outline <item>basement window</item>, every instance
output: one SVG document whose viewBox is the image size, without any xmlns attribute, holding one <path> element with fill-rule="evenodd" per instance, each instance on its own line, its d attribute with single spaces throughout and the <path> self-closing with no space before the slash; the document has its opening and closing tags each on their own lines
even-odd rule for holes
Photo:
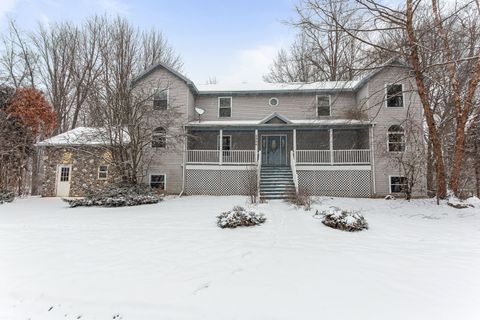
<svg viewBox="0 0 480 320">
<path fill-rule="evenodd" d="M 150 175 L 150 187 L 155 189 L 164 190 L 165 190 L 165 187 L 166 175 L 164 174 L 160 175 Z"/>
<path fill-rule="evenodd" d="M 398 176 L 390 176 L 389 179 L 390 193 L 399 193 L 404 192 L 405 189 L 407 185 L 407 179 L 406 177 Z"/>
</svg>

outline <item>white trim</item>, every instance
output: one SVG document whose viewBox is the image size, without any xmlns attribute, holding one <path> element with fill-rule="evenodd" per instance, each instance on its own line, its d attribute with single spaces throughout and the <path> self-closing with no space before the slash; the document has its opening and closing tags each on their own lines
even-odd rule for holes
<svg viewBox="0 0 480 320">
<path fill-rule="evenodd" d="M 97 180 L 108 180 L 109 172 L 109 165 L 105 164 L 101 164 L 98 166 L 97 173 Z M 101 178 L 100 175 L 100 167 L 102 166 L 106 166 L 107 168 L 106 172 L 106 176 L 105 178 Z"/>
<path fill-rule="evenodd" d="M 320 117 L 327 117 L 325 116 L 319 116 L 318 111 L 318 97 L 328 97 L 329 101 L 329 115 L 327 116 L 331 116 L 332 108 L 331 99 L 331 95 L 319 94 L 321 95 L 316 95 L 315 98 L 316 114 L 317 118 Z"/>
<path fill-rule="evenodd" d="M 199 165 L 187 164 L 186 167 L 187 170 L 227 170 L 225 171 L 234 170 L 256 170 L 256 166 L 254 165 L 250 166 L 238 165 Z"/>
<path fill-rule="evenodd" d="M 384 86 L 384 107 L 390 109 L 404 109 L 405 107 L 405 96 L 404 87 L 403 83 L 385 83 Z M 402 106 L 400 107 L 388 107 L 387 90 L 388 86 L 390 86 L 391 85 L 401 85 L 402 99 Z"/>
<path fill-rule="evenodd" d="M 151 186 L 151 180 L 153 175 L 158 176 L 162 176 L 163 174 L 164 178 L 164 187 L 163 191 L 166 192 L 167 188 L 167 175 L 164 173 L 150 173 L 149 176 L 149 186 Z"/>
<path fill-rule="evenodd" d="M 388 175 L 388 179 L 389 193 L 400 194 L 404 192 L 392 192 L 391 178 L 393 177 L 406 178 L 405 176 L 401 175 Z"/>
<path fill-rule="evenodd" d="M 270 107 L 278 107 L 279 105 L 279 99 L 275 97 L 271 97 L 271 99 L 270 97 L 268 103 Z M 277 102 L 277 104 L 276 105 L 272 105 L 271 101 L 273 100 L 276 100 Z"/>
<path fill-rule="evenodd" d="M 220 96 L 217 98 L 218 110 L 218 118 L 231 118 L 233 115 L 233 100 L 232 96 Z M 226 98 L 230 99 L 230 116 L 228 117 L 224 116 L 220 116 L 220 99 L 228 99 Z M 225 108 L 224 106 L 223 108 Z"/>
<path fill-rule="evenodd" d="M 297 171 L 347 171 L 362 170 L 369 171 L 373 168 L 369 165 L 339 165 L 335 166 L 325 165 L 321 166 L 315 165 L 297 165 L 296 168 Z"/>
</svg>

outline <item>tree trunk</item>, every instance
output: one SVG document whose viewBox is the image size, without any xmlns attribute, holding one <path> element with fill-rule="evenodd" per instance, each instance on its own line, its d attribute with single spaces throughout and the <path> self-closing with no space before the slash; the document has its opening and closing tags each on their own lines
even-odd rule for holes
<svg viewBox="0 0 480 320">
<path fill-rule="evenodd" d="M 413 67 L 419 96 L 421 101 L 429 132 L 429 138 L 432 144 L 432 147 L 435 159 L 436 177 L 437 187 L 436 194 L 438 198 L 445 198 L 447 194 L 445 170 L 442 148 L 437 129 L 433 113 L 427 96 L 425 83 L 424 80 L 417 47 L 418 42 L 415 35 L 413 23 L 413 5 L 412 0 L 407 0 L 407 11 L 406 28 L 409 47 L 410 51 L 409 55 L 412 67 Z"/>
</svg>

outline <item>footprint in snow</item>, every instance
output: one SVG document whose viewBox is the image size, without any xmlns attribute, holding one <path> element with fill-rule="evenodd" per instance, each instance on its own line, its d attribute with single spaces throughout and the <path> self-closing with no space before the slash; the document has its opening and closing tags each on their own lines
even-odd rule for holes
<svg viewBox="0 0 480 320">
<path fill-rule="evenodd" d="M 209 288 L 210 284 L 210 282 L 208 282 L 206 283 L 200 287 L 196 289 L 193 293 L 194 295 L 198 293 L 199 291 Z"/>
</svg>

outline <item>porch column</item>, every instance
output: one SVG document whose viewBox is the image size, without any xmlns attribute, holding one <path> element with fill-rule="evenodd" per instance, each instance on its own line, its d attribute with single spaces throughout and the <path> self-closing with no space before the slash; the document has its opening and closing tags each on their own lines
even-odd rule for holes
<svg viewBox="0 0 480 320">
<path fill-rule="evenodd" d="M 258 129 L 255 129 L 255 157 L 256 161 L 255 161 L 258 165 Z"/>
<path fill-rule="evenodd" d="M 296 135 L 296 129 L 293 129 L 293 148 L 295 159 L 296 157 L 297 144 Z"/>
<path fill-rule="evenodd" d="M 330 164 L 332 165 L 334 164 L 334 160 L 333 145 L 333 129 L 329 129 L 329 139 L 330 157 Z"/>
<path fill-rule="evenodd" d="M 219 136 L 219 165 L 222 165 L 223 159 L 223 129 L 220 129 Z"/>
</svg>

